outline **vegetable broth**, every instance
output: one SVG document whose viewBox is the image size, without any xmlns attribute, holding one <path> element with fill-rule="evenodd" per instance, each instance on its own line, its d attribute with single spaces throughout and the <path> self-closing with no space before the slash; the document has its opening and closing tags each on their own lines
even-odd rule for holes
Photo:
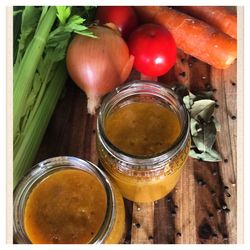
<svg viewBox="0 0 250 250">
<path fill-rule="evenodd" d="M 144 103 L 132 103 L 115 110 L 112 113 L 108 115 L 105 121 L 105 131 L 106 135 L 113 145 L 125 153 L 132 155 L 145 157 L 159 154 L 167 150 L 175 143 L 181 132 L 181 126 L 177 114 L 169 108 L 164 107 L 156 103 Z"/>
<path fill-rule="evenodd" d="M 104 220 L 107 207 L 107 201 L 105 189 L 97 178 L 91 174 L 85 171 L 73 169 L 68 169 L 55 172 L 40 182 L 32 191 L 27 201 L 25 209 L 24 220 L 25 230 L 29 238 L 32 243 L 43 243 L 47 244 L 64 243 L 88 243 L 98 232 Z"/>
</svg>

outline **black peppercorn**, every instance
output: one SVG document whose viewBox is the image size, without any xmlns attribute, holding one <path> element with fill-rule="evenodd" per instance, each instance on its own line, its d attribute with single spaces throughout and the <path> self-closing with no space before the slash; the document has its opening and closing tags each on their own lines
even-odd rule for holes
<svg viewBox="0 0 250 250">
<path fill-rule="evenodd" d="M 179 232 L 178 231 L 176 235 L 179 237 L 181 237 L 183 235 Z"/>
<path fill-rule="evenodd" d="M 139 228 L 141 227 L 140 223 L 136 223 L 136 227 Z"/>
</svg>

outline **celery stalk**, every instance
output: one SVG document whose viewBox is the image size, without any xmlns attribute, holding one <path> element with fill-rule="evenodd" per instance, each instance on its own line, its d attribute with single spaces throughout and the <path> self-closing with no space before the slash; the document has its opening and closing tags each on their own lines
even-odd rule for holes
<svg viewBox="0 0 250 250">
<path fill-rule="evenodd" d="M 60 63 L 57 68 L 54 76 L 46 91 L 34 117 L 32 123 L 29 123 L 29 126 L 27 127 L 27 131 L 23 140 L 14 157 L 14 188 L 20 179 L 31 165 L 33 161 L 43 137 L 52 114 L 59 98 L 64 85 L 67 78 L 67 73 L 64 61 Z"/>
<path fill-rule="evenodd" d="M 17 58 L 14 68 L 14 139 L 14 145 L 13 149 L 14 153 L 14 187 L 29 167 L 31 167 L 51 116 L 61 92 L 67 76 L 67 72 L 65 66 L 65 55 L 71 36 L 73 32 L 92 37 L 93 35 L 82 23 L 86 20 L 81 17 L 76 15 L 72 15 L 71 10 L 74 7 L 56 6 L 58 7 L 43 7 L 38 9 L 30 7 L 25 7 L 22 18 L 22 26 L 18 49 Z"/>
<path fill-rule="evenodd" d="M 37 28 L 35 35 L 33 39 L 30 43 L 19 66 L 17 71 L 14 75 L 14 94 L 13 98 L 14 104 L 13 116 L 14 122 L 13 126 L 14 136 L 14 141 L 18 132 L 20 121 L 22 116 L 25 111 L 25 106 L 23 105 L 28 96 L 29 91 L 32 86 L 32 81 L 38 65 L 44 51 L 45 46 L 51 29 L 55 21 L 56 17 L 56 7 L 50 7 L 48 11 L 41 22 Z"/>
</svg>

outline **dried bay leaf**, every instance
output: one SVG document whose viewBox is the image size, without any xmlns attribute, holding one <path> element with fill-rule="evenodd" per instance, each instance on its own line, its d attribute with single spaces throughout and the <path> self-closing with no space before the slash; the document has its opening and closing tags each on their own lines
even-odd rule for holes
<svg viewBox="0 0 250 250">
<path fill-rule="evenodd" d="M 212 122 L 208 123 L 204 123 L 200 126 L 202 126 L 202 130 L 197 133 L 197 135 L 192 137 L 194 143 L 197 147 L 199 151 L 204 152 L 205 152 L 211 149 L 215 141 L 216 137 L 216 128 L 214 123 Z"/>
<path fill-rule="evenodd" d="M 191 117 L 197 120 L 199 119 L 203 119 L 204 121 L 208 122 L 212 115 L 214 111 L 215 103 L 215 101 L 207 99 L 202 99 L 204 100 L 199 100 L 194 102 L 190 111 Z"/>
<path fill-rule="evenodd" d="M 187 109 L 191 109 L 192 105 L 193 105 L 193 101 L 190 99 L 189 95 L 188 95 L 184 97 L 183 100 L 184 103 Z"/>
<path fill-rule="evenodd" d="M 214 118 L 212 119 L 215 125 L 217 133 L 218 132 L 222 131 L 221 130 L 221 127 L 218 121 Z"/>
<path fill-rule="evenodd" d="M 201 129 L 198 122 L 199 121 L 194 120 L 196 119 L 191 118 L 190 121 L 190 127 L 191 135 L 193 136 L 197 136 L 200 129 L 201 131 Z"/>
<path fill-rule="evenodd" d="M 211 156 L 215 159 L 217 159 L 217 161 L 221 161 L 222 159 L 221 155 L 214 149 L 212 147 L 209 151 L 208 149 L 208 152 L 210 155 Z"/>
<path fill-rule="evenodd" d="M 221 157 L 217 151 L 215 150 L 214 150 L 207 152 L 197 153 L 195 150 L 191 149 L 189 153 L 189 156 L 196 159 L 204 161 L 212 162 L 216 162 L 221 161 Z"/>
<path fill-rule="evenodd" d="M 214 100 L 212 100 L 213 96 L 213 91 L 202 91 L 194 94 L 189 91 L 186 86 L 176 85 L 173 89 L 178 96 L 182 99 L 189 113 L 190 117 L 190 131 L 192 139 L 191 142 L 191 147 L 189 155 L 190 156 L 197 159 L 210 162 L 217 162 L 222 160 L 220 155 L 213 147 L 216 139 L 216 135 L 217 131 L 220 131 L 220 126 L 218 122 L 213 116 L 215 105 L 216 104 Z"/>
</svg>

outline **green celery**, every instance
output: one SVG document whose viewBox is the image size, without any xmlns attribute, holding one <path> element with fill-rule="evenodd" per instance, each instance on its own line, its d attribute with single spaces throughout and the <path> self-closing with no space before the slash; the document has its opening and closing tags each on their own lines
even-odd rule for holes
<svg viewBox="0 0 250 250">
<path fill-rule="evenodd" d="M 15 28 L 16 24 L 20 23 L 20 28 L 19 26 L 20 32 L 20 37 L 18 40 L 18 49 L 15 61 L 14 74 L 18 68 L 25 52 L 36 31 L 37 25 L 41 12 L 41 7 L 27 6 L 25 8 L 17 9 L 22 12 L 21 16 L 19 12 L 15 18 L 14 25 Z M 13 41 L 17 41 L 17 37 L 15 37 Z"/>
<path fill-rule="evenodd" d="M 27 130 L 24 138 L 14 158 L 14 188 L 20 179 L 31 165 L 33 161 L 41 142 L 51 117 L 61 93 L 67 78 L 67 72 L 64 60 L 58 65 L 53 78 L 48 86 L 40 104 L 35 115 L 34 115 L 32 123 L 29 123 L 29 126 L 27 126 Z"/>
<path fill-rule="evenodd" d="M 40 10 L 40 16 L 34 13 L 36 20 L 32 22 L 37 24 L 36 32 L 33 38 L 30 35 L 34 27 L 31 30 L 28 23 L 21 25 L 24 27 L 20 33 L 26 33 L 29 38 L 22 34 L 23 39 L 20 40 L 19 60 L 14 69 L 14 164 L 14 186 L 32 164 L 51 116 L 61 92 L 67 76 L 67 72 L 65 66 L 65 56 L 67 47 L 70 40 L 72 32 L 79 33 L 87 36 L 94 37 L 92 33 L 82 24 L 85 20 L 79 16 L 71 14 L 72 7 L 59 6 L 54 8 L 50 7 L 43 7 Z M 33 16 L 29 8 L 24 15 Z M 59 18 L 59 23 L 55 21 L 55 16 Z M 39 47 L 36 54 L 35 45 Z M 32 55 L 35 57 L 35 67 Z M 46 26 L 50 24 L 50 31 Z"/>
<path fill-rule="evenodd" d="M 17 70 L 14 74 L 14 94 L 13 98 L 14 104 L 13 116 L 14 122 L 13 126 L 14 136 L 14 141 L 19 131 L 20 121 L 25 111 L 24 103 L 28 97 L 28 94 L 32 86 L 32 81 L 38 65 L 45 48 L 49 33 L 55 21 L 56 17 L 56 7 L 50 7 L 40 24 L 37 28 L 35 35 L 33 39 L 30 43 Z"/>
</svg>

